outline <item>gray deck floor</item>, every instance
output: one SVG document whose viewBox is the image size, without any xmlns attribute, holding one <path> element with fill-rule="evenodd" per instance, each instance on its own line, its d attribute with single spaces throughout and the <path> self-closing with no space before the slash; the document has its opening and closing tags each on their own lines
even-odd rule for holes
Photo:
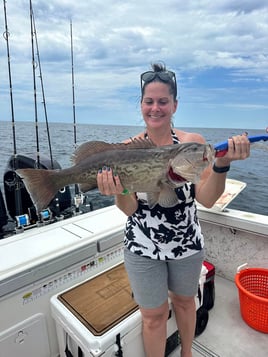
<svg viewBox="0 0 268 357">
<path fill-rule="evenodd" d="M 216 275 L 215 286 L 216 297 L 213 309 L 209 311 L 209 319 L 208 324 L 204 332 L 196 338 L 193 344 L 193 356 L 196 357 L 204 356 L 219 357 L 268 357 L 268 335 L 257 331 L 248 326 L 241 317 L 240 312 L 238 292 L 235 284 Z M 171 353 L 169 357 L 180 357 L 179 348 Z"/>
</svg>

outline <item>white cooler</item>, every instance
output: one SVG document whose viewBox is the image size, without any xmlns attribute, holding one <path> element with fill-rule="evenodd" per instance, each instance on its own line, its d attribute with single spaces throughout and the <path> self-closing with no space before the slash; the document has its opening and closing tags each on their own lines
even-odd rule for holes
<svg viewBox="0 0 268 357">
<path fill-rule="evenodd" d="M 142 332 L 141 315 L 133 298 L 128 279 L 123 262 L 115 267 L 60 294 L 56 295 L 51 298 L 51 303 L 52 315 L 56 323 L 57 333 L 61 357 L 85 357 L 100 356 L 107 357 L 113 356 L 136 357 L 145 357 L 142 338 Z M 167 325 L 168 331 L 168 337 L 166 351 L 166 356 L 179 345 L 179 341 L 174 313 L 170 304 L 170 314 Z"/>
</svg>

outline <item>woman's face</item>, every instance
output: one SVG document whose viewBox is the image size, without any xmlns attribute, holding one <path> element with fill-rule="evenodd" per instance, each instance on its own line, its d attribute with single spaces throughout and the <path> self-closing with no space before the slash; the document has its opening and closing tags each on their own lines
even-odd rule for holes
<svg viewBox="0 0 268 357">
<path fill-rule="evenodd" d="M 176 111 L 178 102 L 174 100 L 173 95 L 170 94 L 170 90 L 169 85 L 162 82 L 152 82 L 147 84 L 144 91 L 144 95 L 141 104 L 141 109 L 144 120 L 146 124 L 147 128 L 155 128 L 164 126 L 168 125 L 169 127 L 171 123 L 172 116 Z"/>
</svg>

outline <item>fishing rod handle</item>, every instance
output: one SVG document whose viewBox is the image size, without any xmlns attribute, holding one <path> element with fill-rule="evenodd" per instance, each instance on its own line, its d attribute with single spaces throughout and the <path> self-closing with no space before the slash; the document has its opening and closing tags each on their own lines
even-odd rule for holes
<svg viewBox="0 0 268 357">
<path fill-rule="evenodd" d="M 215 152 L 215 156 L 218 157 L 222 157 L 227 153 L 228 149 L 228 141 L 226 141 L 219 143 L 214 146 Z M 268 135 L 258 135 L 254 136 L 248 136 L 248 140 L 252 143 L 260 141 L 267 141 L 268 139 Z"/>
</svg>

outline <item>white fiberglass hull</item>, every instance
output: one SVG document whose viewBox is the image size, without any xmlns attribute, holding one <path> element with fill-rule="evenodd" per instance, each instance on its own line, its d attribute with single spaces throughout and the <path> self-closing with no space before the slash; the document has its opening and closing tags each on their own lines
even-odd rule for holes
<svg viewBox="0 0 268 357">
<path fill-rule="evenodd" d="M 0 241 L 0 269 L 1 273 L 0 288 L 0 357 L 15 356 L 28 357 L 37 347 L 42 353 L 41 357 L 56 357 L 59 353 L 59 345 L 56 333 L 55 322 L 52 318 L 50 300 L 52 296 L 101 272 L 110 268 L 123 260 L 123 231 L 126 218 L 116 207 L 112 206 L 48 226 L 34 229 Z M 206 259 L 215 265 L 221 284 L 226 282 L 234 287 L 233 280 L 238 266 L 246 262 L 251 266 L 268 268 L 268 221 L 267 216 L 258 215 L 232 210 L 218 211 L 199 208 L 199 215 L 206 243 Z M 265 356 L 263 339 L 267 339 L 267 335 L 254 331 L 242 321 L 238 310 L 239 306 L 238 296 L 232 297 L 236 300 L 231 302 L 231 307 L 236 309 L 237 317 L 240 330 L 228 331 L 231 341 L 234 333 L 243 330 L 242 338 L 248 336 L 244 331 L 254 335 L 254 339 L 250 342 L 259 356 Z M 212 311 L 208 327 L 195 343 L 206 337 L 206 346 L 209 346 L 208 329 L 216 330 L 219 326 L 211 326 L 213 315 L 217 314 L 217 279 L 216 282 L 216 304 Z M 217 341 L 219 347 L 215 346 L 215 339 L 212 335 L 214 355 L 225 356 L 232 356 L 225 353 L 220 340 Z M 221 305 L 228 302 L 227 296 L 221 296 Z M 222 320 L 222 330 L 226 331 Z M 227 309 L 224 314 L 229 314 Z M 235 351 L 238 356 L 240 351 Z M 133 357 L 129 355 L 124 357 Z"/>
</svg>

